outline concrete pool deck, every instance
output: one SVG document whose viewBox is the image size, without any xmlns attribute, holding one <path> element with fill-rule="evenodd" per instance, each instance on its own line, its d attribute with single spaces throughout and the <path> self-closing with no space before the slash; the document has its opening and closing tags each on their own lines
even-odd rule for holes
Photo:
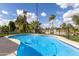
<svg viewBox="0 0 79 59">
<path fill-rule="evenodd" d="M 15 50 L 17 50 L 20 43 L 19 42 L 19 41 L 14 39 L 12 40 L 6 37 L 0 37 L 0 56 L 16 56 L 17 51 Z"/>
<path fill-rule="evenodd" d="M 0 37 L 0 56 L 16 56 L 17 51 L 19 44 L 20 46 L 20 41 L 16 39 L 8 38 L 8 36 L 4 36 L 6 37 Z M 79 48 L 79 42 L 72 41 L 65 38 L 61 36 L 51 35 L 46 35 L 49 36 L 53 36 L 59 38 L 59 40 L 69 44 L 77 48 Z M 41 35 L 39 34 L 34 34 L 35 35 Z M 42 35 L 43 35 L 43 34 L 42 33 Z M 33 35 L 33 34 L 32 34 L 32 35 Z"/>
</svg>

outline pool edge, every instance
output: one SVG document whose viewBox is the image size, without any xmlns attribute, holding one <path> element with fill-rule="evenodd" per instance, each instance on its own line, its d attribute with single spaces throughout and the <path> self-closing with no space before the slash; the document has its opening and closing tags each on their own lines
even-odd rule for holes
<svg viewBox="0 0 79 59">
<path fill-rule="evenodd" d="M 75 48 L 79 50 L 79 43 L 68 39 L 64 37 L 60 36 L 53 35 L 61 41 Z"/>
<path fill-rule="evenodd" d="M 72 46 L 73 47 L 79 49 L 79 43 L 71 40 L 68 40 L 67 38 L 61 36 L 57 36 L 57 35 L 45 35 L 45 34 L 31 34 L 31 35 L 45 35 L 45 36 L 51 36 L 51 37 L 53 36 L 59 39 L 57 39 L 67 44 Z M 12 40 L 13 38 L 9 38 L 9 40 L 10 40 L 20 45 L 20 41 L 17 39 Z M 9 36 L 14 36 L 14 35 L 5 36 L 7 39 Z M 17 50 L 14 52 L 15 55 L 17 53 Z M 18 33 L 17 35 L 19 35 Z M 16 34 L 15 34 L 16 35 Z M 17 42 L 16 42 L 17 41 Z"/>
</svg>

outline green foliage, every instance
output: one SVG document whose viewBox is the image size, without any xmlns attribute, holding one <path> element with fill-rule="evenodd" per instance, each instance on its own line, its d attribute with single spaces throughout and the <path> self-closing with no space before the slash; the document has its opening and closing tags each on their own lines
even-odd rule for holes
<svg viewBox="0 0 79 59">
<path fill-rule="evenodd" d="M 31 30 L 37 33 L 41 31 L 40 23 L 41 24 L 39 21 L 33 21 L 30 25 L 31 27 L 29 28 L 33 29 Z"/>
<path fill-rule="evenodd" d="M 17 16 L 17 18 L 15 22 L 11 21 L 9 22 L 8 26 L 2 26 L 1 29 L 2 33 L 9 33 L 7 32 L 12 33 L 13 31 L 13 33 L 17 32 L 15 33 L 27 33 L 25 32 L 30 33 L 34 33 L 32 32 L 36 33 L 40 33 L 41 31 L 40 23 L 41 24 L 39 21 L 33 21 L 30 25 L 27 21 L 27 17 L 26 14 L 27 16 L 27 11 L 24 10 L 22 15 Z"/>
<path fill-rule="evenodd" d="M 21 33 L 26 32 L 34 32 L 32 31 L 37 32 L 38 32 L 40 28 L 40 24 L 39 21 L 33 21 L 30 25 L 27 21 L 27 17 L 26 16 L 27 12 L 25 11 L 22 13 L 25 15 L 19 15 L 16 20 L 15 23 L 17 28 L 16 31 Z"/>
<path fill-rule="evenodd" d="M 20 33 L 24 32 L 28 32 L 28 26 L 26 14 L 28 12 L 24 11 L 23 14 L 25 15 L 19 15 L 16 20 L 15 23 L 17 28 L 16 31 L 18 32 L 22 32 Z"/>
<path fill-rule="evenodd" d="M 56 18 L 56 16 L 55 15 L 51 15 L 49 18 L 49 22 L 50 21 Z"/>
<path fill-rule="evenodd" d="M 1 27 L 1 32 L 7 34 L 9 33 L 9 27 L 5 25 Z"/>
<path fill-rule="evenodd" d="M 79 15 L 75 15 L 73 16 L 72 17 L 73 22 L 74 21 L 76 25 L 79 25 Z"/>
<path fill-rule="evenodd" d="M 79 42 L 79 36 L 74 36 L 70 35 L 69 40 L 73 40 L 74 41 Z M 63 36 L 67 38 L 69 37 L 67 36 Z"/>
<path fill-rule="evenodd" d="M 8 25 L 9 27 L 9 31 L 11 32 L 15 31 L 16 27 L 14 22 L 12 21 L 10 21 Z"/>
<path fill-rule="evenodd" d="M 66 29 L 67 25 L 66 27 L 66 23 L 63 23 L 61 26 L 61 28 Z"/>
</svg>

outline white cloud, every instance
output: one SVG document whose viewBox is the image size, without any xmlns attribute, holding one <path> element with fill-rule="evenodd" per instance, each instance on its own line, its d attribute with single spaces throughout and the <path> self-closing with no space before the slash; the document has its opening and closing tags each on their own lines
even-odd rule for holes
<svg viewBox="0 0 79 59">
<path fill-rule="evenodd" d="M 17 14 L 18 15 L 19 15 L 23 14 L 23 10 L 18 10 L 20 9 L 16 10 Z"/>
<path fill-rule="evenodd" d="M 72 16 L 77 15 L 79 15 L 79 8 L 74 8 L 76 9 L 69 10 L 65 13 L 63 15 L 64 22 L 74 24 L 72 20 Z"/>
<path fill-rule="evenodd" d="M 72 18 L 62 18 L 64 19 L 63 22 L 63 23 L 70 24 L 74 26 L 75 26 L 75 24 L 72 20 Z"/>
<path fill-rule="evenodd" d="M 17 20 L 15 19 L 10 20 L 14 22 Z"/>
<path fill-rule="evenodd" d="M 73 18 L 64 18 L 63 22 L 70 22 L 72 19 Z"/>
<path fill-rule="evenodd" d="M 0 19 L 0 23 L 1 27 L 3 25 L 8 25 L 8 24 L 10 20 L 5 19 L 1 18 Z"/>
<path fill-rule="evenodd" d="M 46 16 L 47 15 L 44 11 L 43 13 L 42 11 L 41 16 Z"/>
<path fill-rule="evenodd" d="M 71 18 L 66 19 L 68 18 L 64 19 L 65 23 L 67 24 L 71 24 L 72 26 L 76 26 L 74 22 L 73 22 Z M 66 22 L 66 20 L 67 20 L 67 21 Z"/>
<path fill-rule="evenodd" d="M 41 27 L 44 28 L 51 28 L 50 24 L 48 23 L 46 24 L 42 24 Z"/>
<path fill-rule="evenodd" d="M 50 22 L 43 24 L 41 24 L 41 27 L 44 28 L 51 28 L 53 24 L 54 27 L 54 24 L 55 26 L 54 21 L 50 21 Z"/>
<path fill-rule="evenodd" d="M 37 17 L 35 13 L 32 13 L 28 12 L 27 15 L 27 22 L 30 23 L 33 21 L 36 21 L 37 19 Z"/>
<path fill-rule="evenodd" d="M 77 8 L 79 7 L 79 4 L 77 3 L 56 3 L 59 7 L 64 9 L 68 7 Z"/>
<path fill-rule="evenodd" d="M 31 21 L 36 21 L 37 19 L 37 17 L 35 13 L 27 12 L 26 16 L 27 16 L 26 22 L 27 21 L 29 23 L 33 22 Z M 18 15 L 19 15 L 23 16 L 24 14 L 23 15 L 23 10 L 18 10 L 20 9 L 16 10 L 17 14 Z"/>
<path fill-rule="evenodd" d="M 68 18 L 73 16 L 74 15 L 79 15 L 79 8 L 75 8 L 77 9 L 68 10 L 65 14 L 64 12 L 63 18 Z"/>
<path fill-rule="evenodd" d="M 27 19 L 26 19 L 28 23 L 32 23 L 30 22 L 35 21 L 37 20 L 37 17 L 35 13 L 27 12 L 26 17 L 27 15 Z M 0 25 L 8 25 L 9 21 L 15 21 L 16 19 L 11 20 L 10 18 L 10 20 L 2 18 L 0 18 Z M 16 10 L 18 16 L 19 15 L 23 15 L 23 10 Z"/>
<path fill-rule="evenodd" d="M 72 5 L 73 9 L 69 10 L 63 14 L 63 19 L 65 20 L 63 20 L 67 25 L 69 23 L 73 25 L 74 27 L 75 23 L 72 21 L 72 17 L 75 15 L 79 15 L 79 4 L 76 4 Z"/>
<path fill-rule="evenodd" d="M 2 13 L 8 15 L 8 12 L 4 10 L 2 10 Z"/>
<path fill-rule="evenodd" d="M 3 25 L 8 25 L 9 21 L 13 21 L 13 22 L 17 19 L 10 20 L 12 19 L 8 20 L 10 19 L 6 19 L 0 18 L 0 23 L 1 27 Z"/>
<path fill-rule="evenodd" d="M 79 3 L 76 3 L 71 7 L 75 8 L 79 8 Z"/>
<path fill-rule="evenodd" d="M 59 8 L 63 8 L 63 9 L 68 7 L 69 4 L 67 3 L 55 3 L 61 7 Z"/>
</svg>

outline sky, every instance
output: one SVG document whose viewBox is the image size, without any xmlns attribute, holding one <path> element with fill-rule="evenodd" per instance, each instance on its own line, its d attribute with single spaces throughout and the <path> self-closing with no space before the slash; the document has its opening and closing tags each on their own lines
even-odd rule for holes
<svg viewBox="0 0 79 59">
<path fill-rule="evenodd" d="M 36 19 L 37 16 L 42 25 L 42 27 L 50 27 L 50 23 L 54 22 L 52 23 L 54 23 L 54 26 L 59 27 L 60 27 L 60 26 L 63 22 L 68 23 L 70 23 L 74 25 L 73 21 L 72 20 L 72 16 L 74 15 L 78 15 L 79 13 L 79 4 L 77 3 L 78 4 L 74 3 L 40 3 L 39 2 L 38 7 L 36 3 L 0 3 L 0 25 L 4 25 L 8 23 L 10 21 L 15 21 L 17 16 L 22 13 L 23 9 L 24 10 L 28 11 L 28 22 L 30 22 L 35 19 Z M 49 16 L 51 16 L 52 15 L 56 15 L 56 16 L 55 20 L 50 22 L 49 21 Z M 29 18 L 29 14 L 30 16 L 32 18 Z"/>
</svg>

